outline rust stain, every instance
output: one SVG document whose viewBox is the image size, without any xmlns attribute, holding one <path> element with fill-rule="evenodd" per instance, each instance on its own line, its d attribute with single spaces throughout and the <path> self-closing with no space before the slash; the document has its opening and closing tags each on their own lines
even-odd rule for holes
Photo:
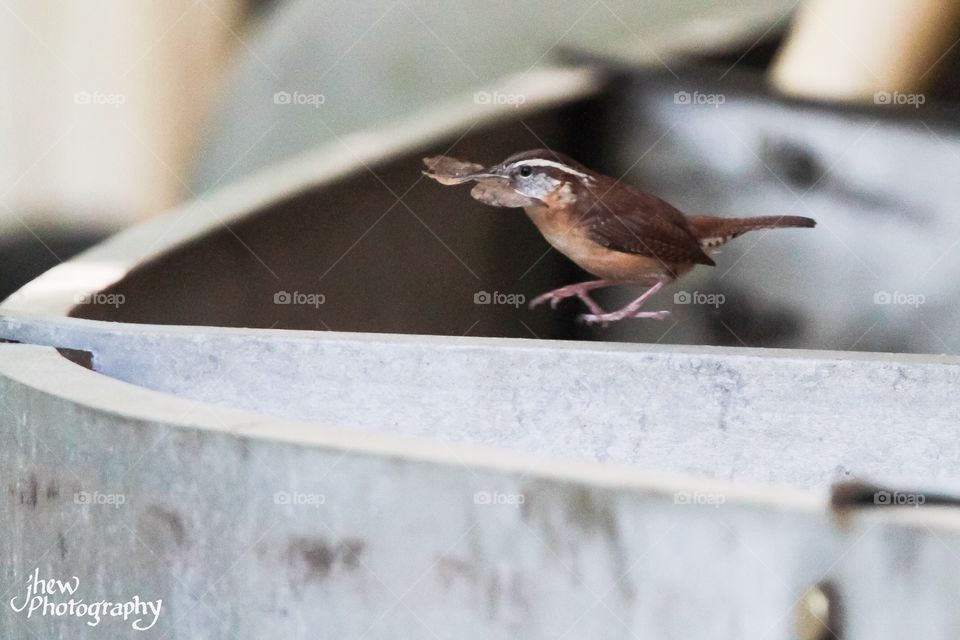
<svg viewBox="0 0 960 640">
<path fill-rule="evenodd" d="M 366 544 L 364 541 L 358 538 L 345 538 L 342 542 L 347 553 L 343 558 L 344 565 L 348 568 L 355 569 L 359 564 L 359 559 L 365 548 Z"/>
<path fill-rule="evenodd" d="M 17 483 L 8 487 L 8 492 L 11 496 L 18 495 L 19 500 L 19 504 L 28 506 L 34 508 L 38 506 L 41 497 L 45 497 L 48 500 L 54 500 L 60 497 L 60 493 L 59 488 L 55 481 L 51 480 L 47 485 L 45 489 L 41 489 L 41 483 L 38 479 L 35 473 L 31 473 L 28 479 L 25 483 Z"/>
<path fill-rule="evenodd" d="M 364 552 L 366 543 L 358 538 L 345 538 L 338 542 L 333 543 L 318 537 L 309 538 L 302 537 L 291 539 L 287 552 L 287 559 L 292 568 L 298 569 L 305 579 L 313 581 L 323 581 L 334 571 L 339 567 L 349 570 L 354 570 L 359 564 L 360 555 Z"/>
<path fill-rule="evenodd" d="M 522 620 L 528 615 L 530 607 L 529 588 L 529 577 L 517 567 L 508 563 L 498 563 L 493 567 L 478 566 L 465 557 L 442 554 L 437 556 L 434 569 L 438 584 L 445 596 L 455 592 L 485 604 L 489 617 L 510 623 Z"/>
<path fill-rule="evenodd" d="M 176 547 L 181 548 L 185 547 L 187 543 L 187 530 L 182 516 L 177 512 L 157 504 L 149 506 L 144 515 L 147 519 L 159 524 L 162 526 L 162 530 L 168 532 L 168 536 L 175 543 Z M 144 528 L 150 530 L 154 530 L 156 526 L 150 525 Z"/>
<path fill-rule="evenodd" d="M 439 581 L 445 589 L 451 588 L 455 582 L 461 581 L 473 584 L 477 581 L 477 572 L 475 567 L 468 561 L 454 556 L 446 555 L 441 555 L 436 559 L 435 568 Z"/>
<path fill-rule="evenodd" d="M 336 557 L 334 550 L 329 546 L 323 543 L 315 543 L 303 544 L 298 550 L 300 555 L 307 565 L 310 574 L 323 579 L 329 574 Z"/>
<path fill-rule="evenodd" d="M 34 508 L 38 506 L 39 484 L 35 474 L 31 474 L 25 490 L 20 490 L 20 504 L 29 506 Z"/>
</svg>

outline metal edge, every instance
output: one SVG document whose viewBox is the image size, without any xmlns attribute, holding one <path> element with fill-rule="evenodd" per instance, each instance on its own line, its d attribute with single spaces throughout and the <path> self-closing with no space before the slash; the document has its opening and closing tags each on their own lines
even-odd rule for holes
<svg viewBox="0 0 960 640">
<path fill-rule="evenodd" d="M 731 358 L 758 358 L 814 362 L 891 362 L 915 365 L 960 366 L 960 356 L 931 354 L 899 354 L 895 353 L 694 345 L 677 345 L 625 342 L 609 342 L 467 336 L 440 336 L 421 334 L 395 334 L 179 325 L 135 324 L 73 318 L 42 313 L 27 313 L 0 307 L 0 340 L 54 347 L 84 350 L 104 338 L 128 336 L 218 336 L 260 339 L 274 337 L 287 341 L 320 342 L 348 342 L 366 344 L 430 345 L 437 348 L 556 350 L 602 353 L 650 353 L 683 354 L 693 357 L 709 355 Z"/>
<path fill-rule="evenodd" d="M 86 409 L 123 417 L 130 421 L 159 422 L 172 427 L 224 433 L 233 436 L 337 450 L 345 454 L 368 455 L 478 470 L 495 471 L 566 483 L 576 483 L 607 489 L 668 496 L 680 491 L 722 492 L 728 502 L 762 504 L 775 508 L 806 512 L 828 512 L 831 498 L 826 490 L 799 489 L 788 486 L 704 478 L 680 473 L 643 471 L 631 466 L 538 455 L 489 447 L 347 430 L 330 425 L 279 419 L 254 412 L 220 407 L 147 389 L 98 374 L 64 359 L 53 348 L 30 345 L 1 345 L 0 350 L 0 378 Z M 960 516 L 958 512 L 956 524 L 960 530 Z"/>
</svg>

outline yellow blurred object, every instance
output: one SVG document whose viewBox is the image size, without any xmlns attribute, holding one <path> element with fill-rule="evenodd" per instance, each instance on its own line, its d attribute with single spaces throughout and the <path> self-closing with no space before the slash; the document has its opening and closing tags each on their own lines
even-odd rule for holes
<svg viewBox="0 0 960 640">
<path fill-rule="evenodd" d="M 784 93 L 813 99 L 882 102 L 885 94 L 906 94 L 923 91 L 933 81 L 937 65 L 957 46 L 957 28 L 960 21 L 960 2 L 949 0 L 809 0 L 798 14 L 792 32 L 771 69 L 771 82 Z"/>
<path fill-rule="evenodd" d="M 840 637 L 838 616 L 832 603 L 835 595 L 832 588 L 828 585 L 815 585 L 804 592 L 798 602 L 796 624 L 796 637 L 800 640 L 824 640 Z"/>
<path fill-rule="evenodd" d="M 182 197 L 197 133 L 229 52 L 235 48 L 242 4 L 234 0 L 106 0 L 95 3 L 66 3 L 55 0 L 21 0 L 4 3 L 0 16 L 0 102 L 4 103 L 0 152 L 0 228 L 32 227 L 55 221 L 98 227 L 124 226 L 167 208 Z"/>
</svg>

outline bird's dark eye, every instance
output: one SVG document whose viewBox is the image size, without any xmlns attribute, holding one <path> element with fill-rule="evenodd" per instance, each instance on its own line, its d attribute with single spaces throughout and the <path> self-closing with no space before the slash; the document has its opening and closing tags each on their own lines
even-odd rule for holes
<svg viewBox="0 0 960 640">
<path fill-rule="evenodd" d="M 522 177 L 529 177 L 533 172 L 532 168 L 529 166 L 522 166 L 519 171 L 519 175 Z"/>
</svg>

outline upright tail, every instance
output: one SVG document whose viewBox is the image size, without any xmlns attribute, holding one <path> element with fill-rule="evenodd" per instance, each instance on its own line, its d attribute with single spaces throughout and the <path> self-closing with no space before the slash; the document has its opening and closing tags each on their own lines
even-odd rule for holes
<svg viewBox="0 0 960 640">
<path fill-rule="evenodd" d="M 763 229 L 792 228 L 811 228 L 816 226 L 816 221 L 812 218 L 797 216 L 769 216 L 746 218 L 726 218 L 710 216 L 690 216 L 688 221 L 695 235 L 704 249 L 714 249 L 748 232 Z"/>
</svg>

